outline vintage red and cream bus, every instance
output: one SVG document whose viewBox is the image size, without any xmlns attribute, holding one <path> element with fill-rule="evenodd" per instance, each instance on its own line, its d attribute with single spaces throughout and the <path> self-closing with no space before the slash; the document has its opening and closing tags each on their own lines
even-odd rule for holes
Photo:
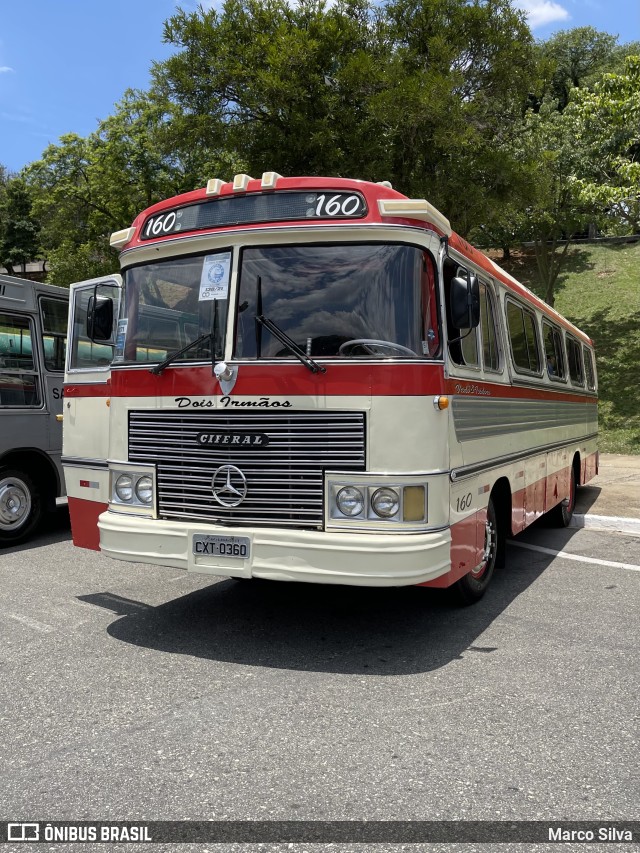
<svg viewBox="0 0 640 853">
<path fill-rule="evenodd" d="M 153 205 L 110 241 L 121 250 L 122 274 L 73 286 L 65 384 L 64 459 L 74 542 L 118 559 L 153 563 L 217 576 L 371 586 L 455 586 L 465 602 L 481 597 L 505 552 L 505 540 L 547 513 L 566 526 L 573 510 L 576 488 L 598 472 L 596 365 L 590 339 L 452 230 L 449 221 L 425 199 L 409 199 L 385 183 L 317 177 L 286 178 L 269 171 L 257 179 L 241 174 Z"/>
</svg>

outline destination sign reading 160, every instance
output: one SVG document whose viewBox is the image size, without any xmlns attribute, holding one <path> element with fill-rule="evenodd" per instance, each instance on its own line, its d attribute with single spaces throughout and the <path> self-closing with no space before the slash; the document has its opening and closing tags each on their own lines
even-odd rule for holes
<svg viewBox="0 0 640 853">
<path fill-rule="evenodd" d="M 271 221 L 285 221 L 309 219 L 351 219 L 364 217 L 367 212 L 365 200 L 359 193 L 316 193 L 291 191 L 212 199 L 152 215 L 145 221 L 141 236 L 142 240 L 184 232 L 188 232 L 244 224 L 252 224 Z"/>
</svg>

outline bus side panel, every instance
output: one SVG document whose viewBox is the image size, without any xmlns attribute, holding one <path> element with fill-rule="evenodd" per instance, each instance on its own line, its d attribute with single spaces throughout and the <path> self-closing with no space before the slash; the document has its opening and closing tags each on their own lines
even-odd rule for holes
<svg viewBox="0 0 640 853">
<path fill-rule="evenodd" d="M 546 506 L 547 511 L 551 509 L 569 495 L 570 488 L 571 466 L 571 456 L 567 447 L 563 449 L 549 452 L 547 456 Z"/>
<path fill-rule="evenodd" d="M 75 546 L 98 551 L 100 551 L 98 521 L 99 515 L 107 510 L 109 504 L 69 497 L 68 501 L 73 541 Z"/>
<path fill-rule="evenodd" d="M 542 516 L 545 511 L 546 489 L 546 454 L 524 460 L 525 478 L 525 495 L 524 506 L 525 514 L 524 527 L 528 526 Z"/>
<path fill-rule="evenodd" d="M 453 524 L 450 529 L 451 533 L 451 568 L 447 573 L 431 581 L 419 585 L 421 586 L 440 588 L 449 587 L 477 566 L 482 560 L 484 549 L 485 523 L 487 511 L 485 507 L 471 514 L 466 518 Z"/>
</svg>

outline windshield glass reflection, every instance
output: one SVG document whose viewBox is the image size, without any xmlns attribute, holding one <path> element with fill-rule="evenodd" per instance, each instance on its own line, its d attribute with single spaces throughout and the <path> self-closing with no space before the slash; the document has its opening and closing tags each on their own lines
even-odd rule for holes
<svg viewBox="0 0 640 853">
<path fill-rule="evenodd" d="M 227 251 L 192 257 L 175 259 L 137 266 L 126 271 L 124 275 L 124 296 L 119 324 L 115 360 L 129 362 L 161 362 L 168 356 L 213 331 L 215 339 L 215 358 L 219 360 L 223 356 L 231 262 L 231 252 Z M 211 358 L 211 337 L 178 357 L 176 361 L 207 360 Z"/>
<path fill-rule="evenodd" d="M 255 316 L 262 314 L 284 331 L 309 357 L 399 358 L 433 356 L 438 351 L 433 260 L 427 252 L 411 245 L 378 244 L 307 245 L 248 248 L 243 251 L 239 289 L 235 352 L 237 358 L 291 358 L 291 353 L 279 340 L 266 331 L 256 334 Z"/>
</svg>

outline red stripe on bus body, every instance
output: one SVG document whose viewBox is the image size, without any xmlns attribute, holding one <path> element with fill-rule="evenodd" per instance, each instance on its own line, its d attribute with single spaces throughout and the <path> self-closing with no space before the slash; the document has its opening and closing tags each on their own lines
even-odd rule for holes
<svg viewBox="0 0 640 853">
<path fill-rule="evenodd" d="M 93 397 L 111 397 L 111 385 L 103 382 L 101 383 L 86 383 L 78 384 L 70 383 L 64 385 L 64 398 L 70 398 Z"/>
<path fill-rule="evenodd" d="M 444 382 L 444 393 L 450 396 L 458 396 L 467 398 L 492 399 L 518 399 L 563 401 L 581 403 L 597 403 L 597 397 L 574 389 L 557 388 L 553 386 L 538 387 L 526 386 L 515 386 L 507 384 L 450 378 Z"/>
<path fill-rule="evenodd" d="M 509 399 L 552 400 L 596 404 L 597 397 L 567 389 L 523 387 L 499 383 L 461 379 L 444 379 L 442 365 L 425 364 L 351 365 L 328 365 L 326 374 L 312 374 L 302 365 L 272 365 L 240 364 L 232 396 L 364 396 L 417 396 L 444 395 L 483 399 Z M 189 396 L 212 397 L 224 395 L 219 383 L 211 374 L 211 367 L 207 366 L 168 368 L 159 375 L 152 374 L 148 368 L 113 370 L 110 383 L 90 384 L 69 384 L 64 387 L 65 398 L 96 397 L 170 397 Z"/>
<path fill-rule="evenodd" d="M 240 365 L 238 377 L 232 391 L 232 396 L 360 396 L 364 395 L 383 396 L 424 396 L 443 394 L 443 369 L 441 365 L 328 365 L 326 374 L 312 374 L 302 365 L 252 365 Z M 149 369 L 119 369 L 112 371 L 111 385 L 65 385 L 65 398 L 100 396 L 125 397 L 176 397 L 185 396 L 198 397 L 225 396 L 219 383 L 211 374 L 211 367 L 207 366 L 168 368 L 159 375 L 152 374 Z"/>
</svg>

